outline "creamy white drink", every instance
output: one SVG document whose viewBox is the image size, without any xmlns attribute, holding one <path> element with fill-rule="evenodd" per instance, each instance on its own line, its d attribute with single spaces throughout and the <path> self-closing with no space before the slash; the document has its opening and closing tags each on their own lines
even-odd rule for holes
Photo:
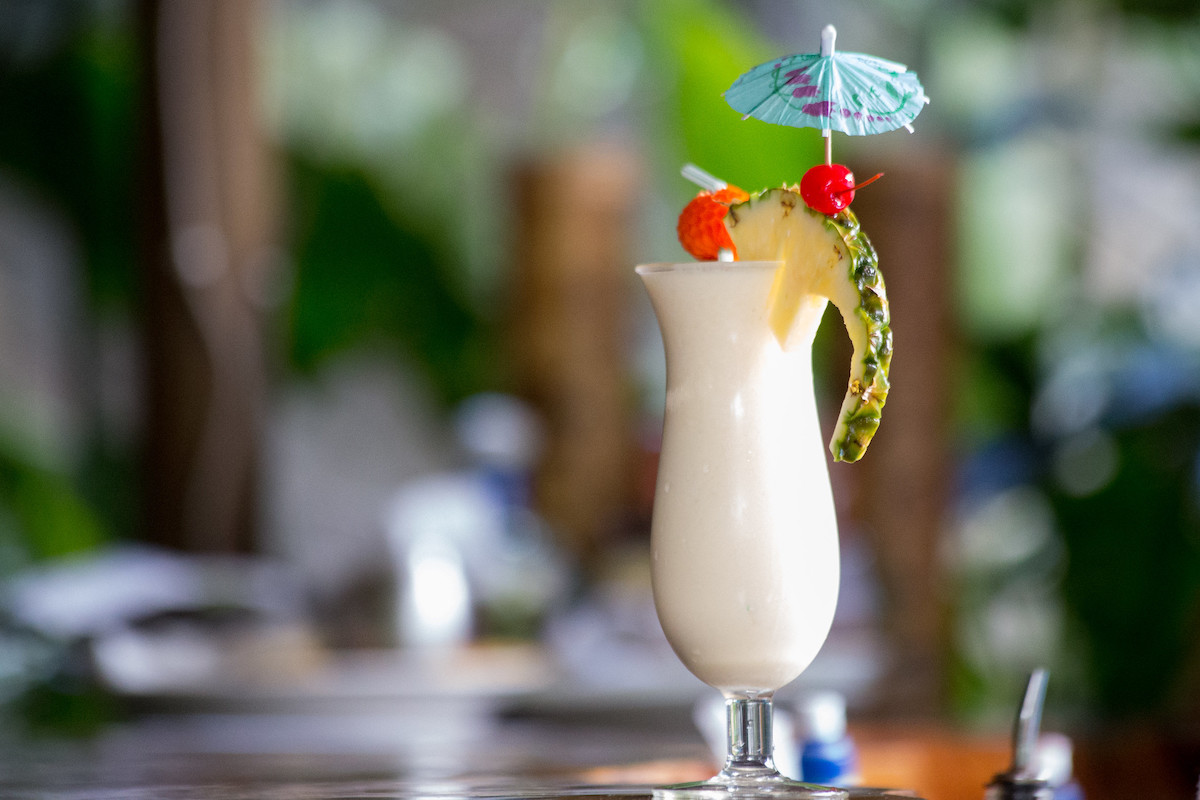
<svg viewBox="0 0 1200 800">
<path fill-rule="evenodd" d="M 825 301 L 812 303 L 793 330 L 808 328 L 808 340 L 792 338 L 785 352 L 768 324 L 769 300 L 778 262 L 702 262 L 639 266 L 662 331 L 667 363 L 667 396 L 652 528 L 652 573 L 656 607 L 664 632 L 678 656 L 696 676 L 730 696 L 766 696 L 797 677 L 810 663 L 827 637 L 836 604 L 839 578 L 837 528 L 812 379 L 811 336 L 818 325 Z"/>
</svg>

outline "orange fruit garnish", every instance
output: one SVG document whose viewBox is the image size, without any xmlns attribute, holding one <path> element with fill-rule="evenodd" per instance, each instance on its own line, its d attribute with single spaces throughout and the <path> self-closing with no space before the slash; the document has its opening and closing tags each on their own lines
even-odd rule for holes
<svg viewBox="0 0 1200 800">
<path fill-rule="evenodd" d="M 738 255 L 724 223 L 730 204 L 748 201 L 749 194 L 736 186 L 728 185 L 723 189 L 714 192 L 702 191 L 685 206 L 680 215 L 677 226 L 677 231 L 680 242 L 686 251 L 698 260 L 717 260 L 721 249 L 731 250 L 735 261 Z"/>
</svg>

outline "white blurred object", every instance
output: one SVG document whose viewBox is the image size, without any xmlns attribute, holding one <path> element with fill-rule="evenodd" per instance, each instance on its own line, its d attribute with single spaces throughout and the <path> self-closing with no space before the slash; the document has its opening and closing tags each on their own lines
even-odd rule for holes
<svg viewBox="0 0 1200 800">
<path fill-rule="evenodd" d="M 461 444 L 479 463 L 505 469 L 526 470 L 532 467 L 543 446 L 544 433 L 539 419 L 530 407 L 513 396 L 499 393 L 482 393 L 470 397 L 461 404 L 456 415 L 455 426 Z"/>
<path fill-rule="evenodd" d="M 54 639 L 74 639 L 113 629 L 132 617 L 193 606 L 202 598 L 200 576 L 176 557 L 156 551 L 139 549 L 123 549 L 91 558 L 80 558 L 21 573 L 7 588 L 7 603 L 16 619 Z"/>
<path fill-rule="evenodd" d="M 104 416 L 105 432 L 124 434 L 125 415 L 116 418 L 109 373 L 114 355 L 109 328 L 84 328 L 80 323 L 87 319 L 80 268 L 82 260 L 75 231 L 58 210 L 5 175 L 0 175 L 0 421 L 4 426 L 7 446 L 39 466 L 65 471 L 75 469 L 86 448 L 89 411 L 97 406 Z M 82 371 L 82 359 L 98 359 Z M 85 374 L 99 379 L 98 385 L 80 377 Z M 99 388 L 99 397 L 92 399 L 87 395 Z"/>
<path fill-rule="evenodd" d="M 462 559 L 454 547 L 435 539 L 424 537 L 414 542 L 408 553 L 405 591 L 401 608 L 401 630 L 409 643 L 424 645 L 458 644 L 468 640 L 472 632 L 472 618 L 471 595 Z"/>
<path fill-rule="evenodd" d="M 310 380 L 293 382 L 279 391 L 269 415 L 264 452 L 264 548 L 294 566 L 318 604 L 333 604 L 367 577 L 376 577 L 391 560 L 378 515 L 398 487 L 421 476 L 453 468 L 454 446 L 442 424 L 436 401 L 418 375 L 375 352 L 351 352 L 331 360 Z"/>
<path fill-rule="evenodd" d="M 709 748 L 717 765 L 723 764 L 727 751 L 727 724 L 725 702 L 720 695 L 707 693 L 697 701 L 693 708 L 693 721 Z"/>
<path fill-rule="evenodd" d="M 1062 733 L 1046 732 L 1039 736 L 1034 754 L 1034 770 L 1037 778 L 1046 781 L 1055 791 L 1055 800 L 1082 800 L 1083 793 L 1073 776 L 1073 741 Z"/>
<path fill-rule="evenodd" d="M 1056 733 L 1043 733 L 1039 738 L 1035 755 L 1037 777 L 1054 785 L 1060 785 L 1070 779 L 1073 773 L 1073 744 L 1069 738 L 1064 735 Z"/>
<path fill-rule="evenodd" d="M 129 694 L 145 694 L 229 683 L 231 676 L 279 679 L 308 674 L 323 657 L 322 649 L 304 618 L 302 597 L 294 574 L 279 564 L 242 556 L 180 554 L 144 546 L 121 546 L 57 561 L 24 571 L 3 585 L 3 606 L 14 622 L 49 643 L 85 644 L 98 680 L 110 689 Z M 0 648 L 12 649 L 12 642 L 2 642 Z M 7 670 L 0 666 L 0 679 Z"/>
<path fill-rule="evenodd" d="M 534 412 L 516 397 L 488 392 L 467 399 L 456 413 L 455 428 L 461 445 L 474 463 L 469 469 L 420 477 L 399 488 L 384 510 L 384 526 L 397 577 L 397 631 L 399 643 L 410 646 L 461 644 L 472 636 L 475 610 L 496 607 L 535 618 L 561 594 L 567 583 L 567 571 L 541 521 L 527 503 L 528 472 L 541 449 L 541 426 Z"/>
<path fill-rule="evenodd" d="M 798 735 L 807 740 L 822 742 L 835 741 L 845 736 L 847 727 L 846 716 L 846 703 L 843 696 L 834 691 L 816 691 L 804 695 L 796 704 Z"/>
<path fill-rule="evenodd" d="M 503 535 L 503 521 L 485 487 L 468 475 L 447 474 L 416 480 L 399 490 L 385 513 L 385 527 L 395 563 L 398 581 L 396 614 L 398 641 L 407 646 L 441 646 L 464 643 L 470 639 L 473 629 L 472 602 L 465 555 L 486 549 Z"/>
<path fill-rule="evenodd" d="M 189 556 L 142 546 L 120 546 L 91 555 L 65 559 L 22 572 L 4 586 L 3 602 L 16 620 L 53 639 L 75 639 L 98 635 L 158 614 L 215 607 L 242 608 L 284 618 L 298 612 L 300 596 L 283 571 L 275 565 L 246 558 L 211 556 Z"/>
<path fill-rule="evenodd" d="M 860 782 L 856 747 L 847 733 L 846 699 L 840 692 L 824 690 L 810 692 L 800 697 L 792 706 L 796 715 L 797 743 L 800 753 L 800 776 L 803 780 L 825 785 L 852 786 Z"/>
</svg>

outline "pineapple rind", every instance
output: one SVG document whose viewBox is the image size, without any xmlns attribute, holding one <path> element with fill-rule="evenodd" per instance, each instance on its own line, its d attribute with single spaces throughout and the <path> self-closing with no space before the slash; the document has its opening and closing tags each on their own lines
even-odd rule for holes
<svg viewBox="0 0 1200 800">
<path fill-rule="evenodd" d="M 889 389 L 888 372 L 892 354 L 892 336 L 886 291 L 876 252 L 849 208 L 830 218 L 806 207 L 795 187 L 765 190 L 752 196 L 747 203 L 732 206 L 725 222 L 744 259 L 786 260 L 790 231 L 774 244 L 780 252 L 773 252 L 766 244 L 776 237 L 764 230 L 736 230 L 740 221 L 754 218 L 753 211 L 766 205 L 768 214 L 777 213 L 780 221 L 799 211 L 822 223 L 840 245 L 833 257 L 807 264 L 783 266 L 772 295 L 772 324 L 783 347 L 793 346 L 795 341 L 812 341 L 808 331 L 797 337 L 791 325 L 805 300 L 796 296 L 796 279 L 803 278 L 803 292 L 832 301 L 839 309 L 854 347 L 846 393 L 829 446 L 835 461 L 853 462 L 861 458 L 879 425 L 881 412 Z"/>
<path fill-rule="evenodd" d="M 827 218 L 826 224 L 841 237 L 850 256 L 849 277 L 855 287 L 859 300 L 858 306 L 848 312 L 841 307 L 842 315 L 859 319 L 866 335 L 862 347 L 856 342 L 850 378 L 830 447 L 835 460 L 853 462 L 861 458 L 877 429 L 890 386 L 888 375 L 892 354 L 892 333 L 890 325 L 890 311 L 882 274 L 879 269 L 877 253 L 852 212 L 847 208 L 835 217 Z"/>
</svg>

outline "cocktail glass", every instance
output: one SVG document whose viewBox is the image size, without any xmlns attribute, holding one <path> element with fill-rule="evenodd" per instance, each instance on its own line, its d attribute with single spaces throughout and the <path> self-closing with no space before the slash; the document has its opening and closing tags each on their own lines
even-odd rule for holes
<svg viewBox="0 0 1200 800">
<path fill-rule="evenodd" d="M 708 781 L 655 789 L 658 800 L 716 800 L 729 797 L 848 798 L 847 791 L 798 782 L 779 773 L 772 760 L 772 696 L 809 666 L 828 635 L 837 601 L 839 574 L 837 523 L 813 388 L 811 341 L 826 304 L 813 302 L 796 323 L 810 335 L 792 339 L 785 351 L 768 325 L 769 300 L 778 262 L 700 262 L 638 266 L 637 271 L 649 294 L 662 334 L 666 358 L 666 402 L 651 535 L 653 589 L 657 613 L 671 647 L 692 673 L 724 694 L 728 720 L 728 751 L 722 771 Z"/>
</svg>

